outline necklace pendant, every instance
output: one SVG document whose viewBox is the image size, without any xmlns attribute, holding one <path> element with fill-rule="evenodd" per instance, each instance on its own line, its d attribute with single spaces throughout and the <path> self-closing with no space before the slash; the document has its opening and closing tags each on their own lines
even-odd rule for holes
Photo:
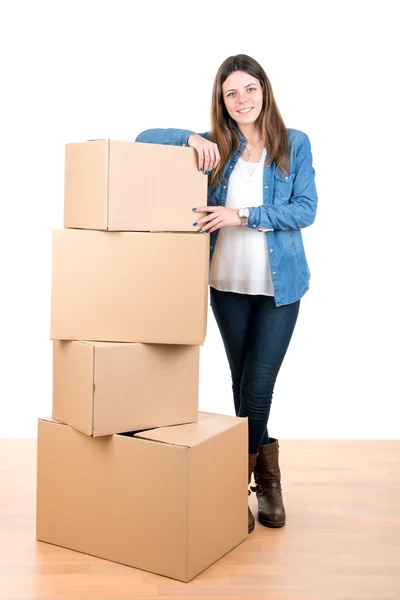
<svg viewBox="0 0 400 600">
<path fill-rule="evenodd" d="M 248 153 L 248 158 L 252 158 L 252 154 L 250 153 Z"/>
</svg>

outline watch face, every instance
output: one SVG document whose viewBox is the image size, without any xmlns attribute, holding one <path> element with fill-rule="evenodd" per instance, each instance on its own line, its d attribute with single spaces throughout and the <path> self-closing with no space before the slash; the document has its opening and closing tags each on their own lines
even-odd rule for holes
<svg viewBox="0 0 400 600">
<path fill-rule="evenodd" d="M 240 218 L 248 218 L 250 213 L 250 212 L 249 208 L 241 208 L 240 210 L 239 208 L 238 214 Z"/>
</svg>

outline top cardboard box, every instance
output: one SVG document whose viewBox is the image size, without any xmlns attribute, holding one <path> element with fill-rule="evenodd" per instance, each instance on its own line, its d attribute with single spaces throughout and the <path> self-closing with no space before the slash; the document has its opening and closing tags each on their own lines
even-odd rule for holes
<svg viewBox="0 0 400 600">
<path fill-rule="evenodd" d="M 207 178 L 198 170 L 196 152 L 192 148 L 109 140 L 94 140 L 89 142 L 66 144 L 65 153 L 64 228 L 92 229 L 116 231 L 195 232 L 192 208 L 207 205 Z M 201 218 L 206 213 L 196 213 L 197 218 Z"/>
</svg>

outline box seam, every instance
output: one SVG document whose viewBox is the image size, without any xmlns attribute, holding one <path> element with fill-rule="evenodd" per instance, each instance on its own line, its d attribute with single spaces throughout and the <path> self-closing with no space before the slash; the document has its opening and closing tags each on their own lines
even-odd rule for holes
<svg viewBox="0 0 400 600">
<path fill-rule="evenodd" d="M 190 535 L 189 531 L 190 525 L 190 517 L 189 512 L 190 496 L 189 498 L 190 490 L 190 484 L 189 479 L 190 475 L 189 460 L 189 453 L 191 448 L 188 448 L 186 454 L 186 522 L 187 526 L 186 527 L 186 575 L 185 579 L 188 580 L 190 576 L 190 555 L 189 557 L 190 549 Z"/>
<path fill-rule="evenodd" d="M 92 407 L 91 414 L 92 412 L 91 427 L 91 435 L 94 436 L 95 430 L 94 432 L 95 426 L 95 394 L 96 382 L 95 378 L 96 374 L 95 366 L 96 360 L 95 346 L 92 346 L 92 383 L 93 381 L 92 388 Z"/>
<path fill-rule="evenodd" d="M 109 230 L 110 224 L 110 216 L 109 214 L 110 210 L 109 206 L 110 184 L 110 162 L 111 144 L 111 140 L 107 140 L 107 167 L 106 171 L 107 175 L 106 188 L 106 193 L 107 197 L 106 202 L 106 212 L 107 226 L 107 230 Z"/>
</svg>

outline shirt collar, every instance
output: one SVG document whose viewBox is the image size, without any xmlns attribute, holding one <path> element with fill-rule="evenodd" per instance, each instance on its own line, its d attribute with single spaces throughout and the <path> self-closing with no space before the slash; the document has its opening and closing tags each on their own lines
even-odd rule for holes
<svg viewBox="0 0 400 600">
<path fill-rule="evenodd" d="M 246 142 L 246 140 L 242 133 L 240 131 L 238 127 L 237 129 L 237 133 L 239 137 L 240 141 L 240 147 L 243 148 L 245 146 Z"/>
</svg>

